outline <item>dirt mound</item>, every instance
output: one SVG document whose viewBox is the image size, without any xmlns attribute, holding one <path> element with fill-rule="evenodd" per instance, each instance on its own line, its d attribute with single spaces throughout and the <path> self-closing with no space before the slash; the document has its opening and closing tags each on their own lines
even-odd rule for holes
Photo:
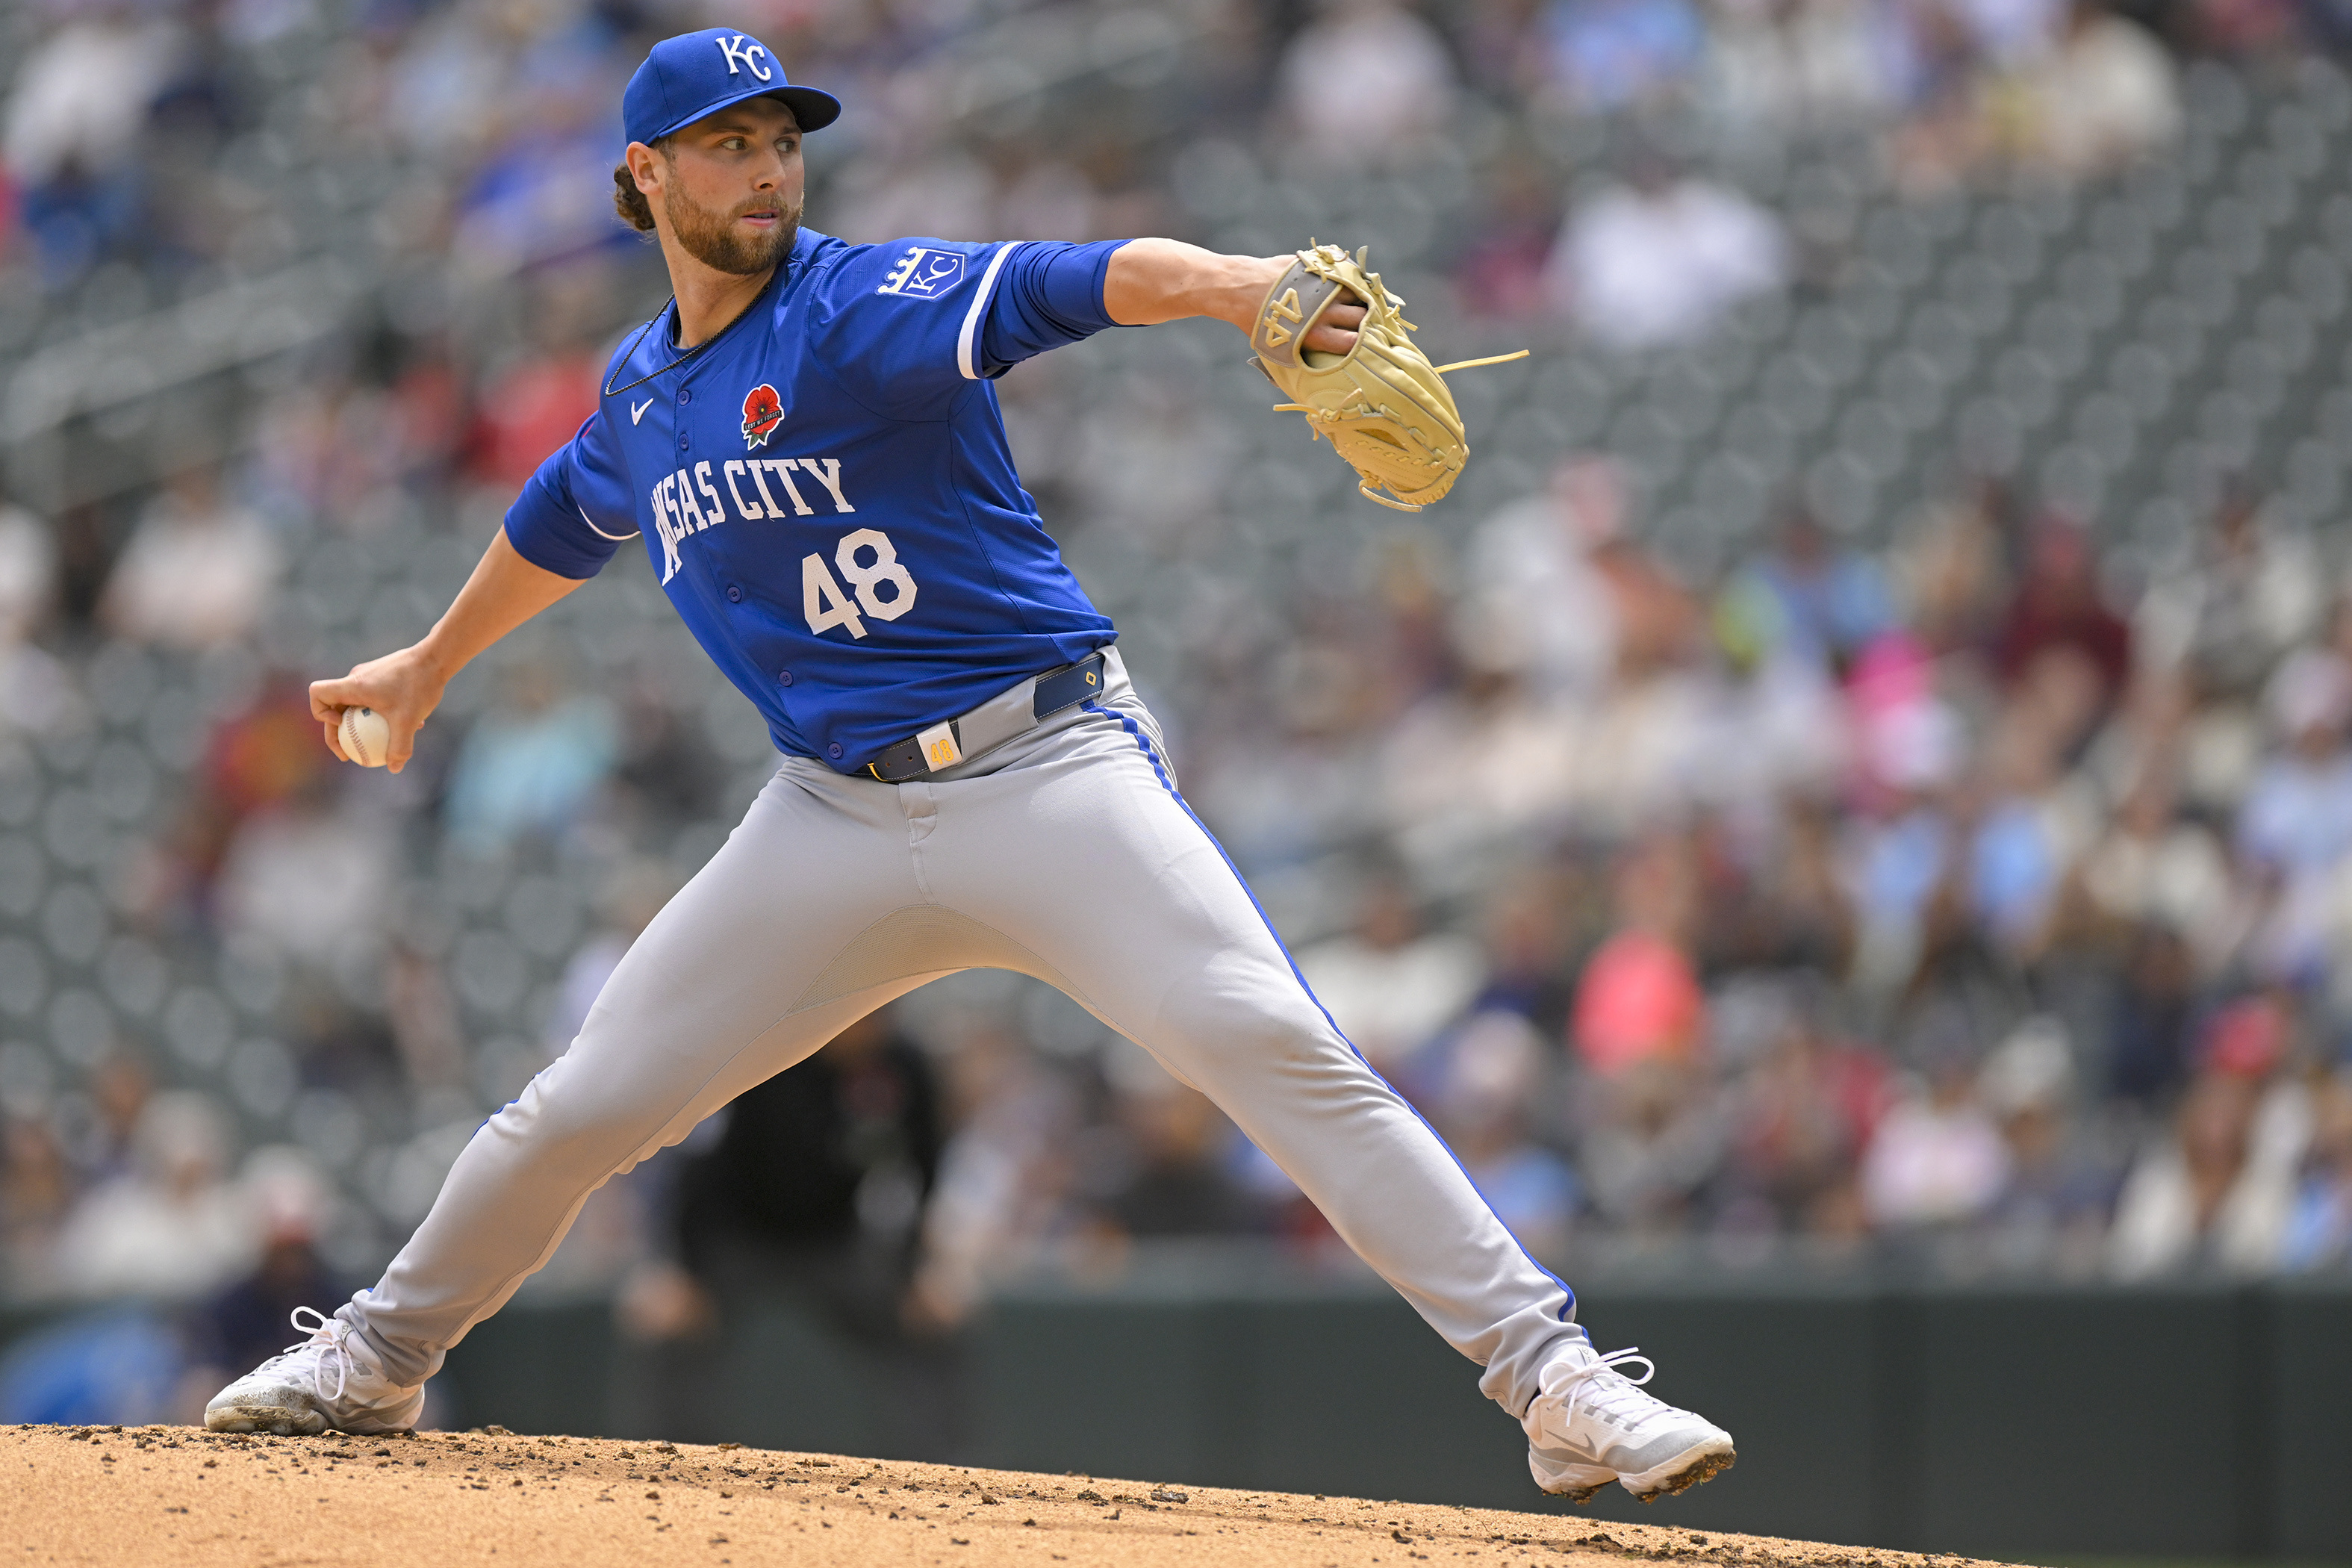
<svg viewBox="0 0 2352 1568">
<path fill-rule="evenodd" d="M 1234 1490 L 1068 1475 L 1059 1477 L 743 1448 L 489 1433 L 431 1433 L 388 1438 L 217 1436 L 186 1427 L 0 1427 L 0 1461 L 16 1478 L 0 1496 L 0 1535 L 10 1561 L 31 1563 L 322 1564 L 481 1562 L 565 1568 L 671 1563 L 748 1565 L 782 1562 L 950 1568 L 1067 1563 L 1078 1568 L 1188 1568 L 1276 1563 L 1310 1568 L 1407 1568 L 1416 1563 L 1637 1559 L 1776 1568 L 1959 1568 L 1962 1561 L 1506 1511 Z"/>
</svg>

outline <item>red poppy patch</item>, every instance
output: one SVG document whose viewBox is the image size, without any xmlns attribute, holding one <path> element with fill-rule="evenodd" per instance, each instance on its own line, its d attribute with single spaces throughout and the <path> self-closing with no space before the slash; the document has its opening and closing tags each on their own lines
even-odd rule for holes
<svg viewBox="0 0 2352 1568">
<path fill-rule="evenodd" d="M 746 396 L 742 405 L 742 433 L 748 449 L 764 446 L 773 431 L 782 423 L 783 412 L 779 395 L 773 385 L 762 384 L 753 388 Z"/>
</svg>

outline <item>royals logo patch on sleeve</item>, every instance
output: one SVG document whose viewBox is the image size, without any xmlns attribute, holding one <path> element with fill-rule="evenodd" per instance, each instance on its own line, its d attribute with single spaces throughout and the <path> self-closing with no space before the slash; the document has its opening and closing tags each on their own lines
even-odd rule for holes
<svg viewBox="0 0 2352 1568">
<path fill-rule="evenodd" d="M 762 384 L 753 388 L 746 396 L 742 405 L 742 434 L 748 449 L 761 447 L 782 421 L 783 415 L 779 394 L 772 384 Z"/>
<path fill-rule="evenodd" d="M 962 253 L 913 246 L 893 268 L 876 292 L 881 294 L 929 299 L 940 298 L 963 277 L 966 258 Z"/>
</svg>

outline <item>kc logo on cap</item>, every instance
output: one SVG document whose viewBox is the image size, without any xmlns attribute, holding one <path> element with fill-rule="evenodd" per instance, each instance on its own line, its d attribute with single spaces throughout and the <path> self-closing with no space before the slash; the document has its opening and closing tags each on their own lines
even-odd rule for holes
<svg viewBox="0 0 2352 1568">
<path fill-rule="evenodd" d="M 812 132 L 833 122 L 840 113 L 839 100 L 823 90 L 791 84 L 775 52 L 750 34 L 738 28 L 712 27 L 667 38 L 656 45 L 629 81 L 622 100 L 625 131 L 629 142 L 649 143 L 720 110 L 758 96 L 783 101 L 793 111 L 801 132 Z"/>
<path fill-rule="evenodd" d="M 728 61 L 730 75 L 736 74 L 740 69 L 747 70 L 763 83 L 773 80 L 772 71 L 758 63 L 759 58 L 769 54 L 764 46 L 748 40 L 746 34 L 736 33 L 731 38 L 712 39 Z"/>
</svg>

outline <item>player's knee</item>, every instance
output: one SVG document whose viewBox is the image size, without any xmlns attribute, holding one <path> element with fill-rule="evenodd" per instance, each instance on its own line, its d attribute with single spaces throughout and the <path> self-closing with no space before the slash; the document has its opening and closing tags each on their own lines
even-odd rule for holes
<svg viewBox="0 0 2352 1568">
<path fill-rule="evenodd" d="M 1341 1036 L 1301 989 L 1293 996 L 1261 992 L 1219 994 L 1194 994 L 1170 1007 L 1163 1016 L 1172 1039 L 1181 1041 L 1188 1058 L 1213 1072 L 1223 1069 L 1348 1070 L 1361 1065 Z"/>
<path fill-rule="evenodd" d="M 643 1143 L 655 1129 L 647 1096 L 615 1084 L 586 1081 L 586 1075 L 563 1072 L 561 1060 L 535 1077 L 520 1094 L 491 1119 L 488 1127 L 499 1136 L 529 1146 L 534 1158 L 561 1163 L 570 1155 L 608 1170 Z"/>
</svg>

